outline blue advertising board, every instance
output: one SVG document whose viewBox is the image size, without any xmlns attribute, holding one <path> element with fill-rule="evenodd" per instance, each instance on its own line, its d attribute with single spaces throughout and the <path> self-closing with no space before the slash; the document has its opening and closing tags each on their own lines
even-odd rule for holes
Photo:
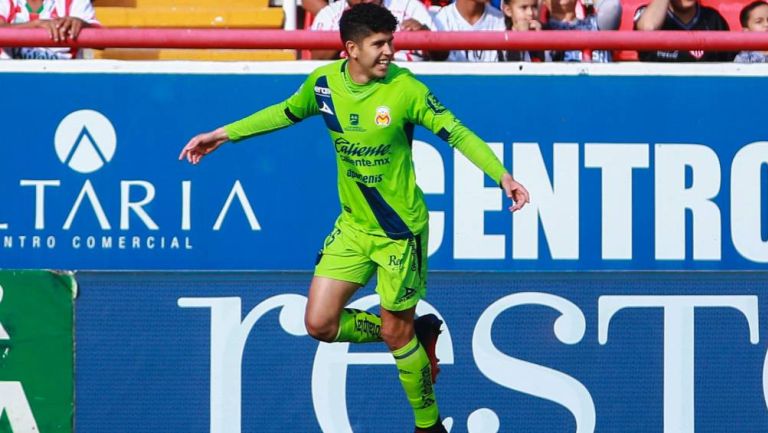
<svg viewBox="0 0 768 433">
<path fill-rule="evenodd" d="M 437 313 L 445 322 L 437 350 L 443 368 L 435 386 L 440 410 L 450 433 L 526 432 L 761 433 L 768 431 L 768 401 L 765 274 L 758 272 L 436 272 L 431 275 L 428 299 L 419 304 L 418 313 Z M 78 272 L 79 296 L 76 302 L 76 432 L 239 432 L 368 433 L 413 431 L 413 420 L 390 355 L 383 344 L 318 343 L 307 335 L 302 319 L 310 273 Z M 368 286 L 355 295 L 350 305 L 375 311 L 378 298 Z"/>
<path fill-rule="evenodd" d="M 687 76 L 672 69 L 579 67 L 578 73 L 564 68 L 508 65 L 466 75 L 449 75 L 454 65 L 431 65 L 418 75 L 460 119 L 487 141 L 532 195 L 532 204 L 512 217 L 500 190 L 437 137 L 418 127 L 413 148 L 418 178 L 431 212 L 430 269 L 451 270 L 762 270 L 768 262 L 768 139 L 760 98 L 744 97 L 761 92 L 766 79 L 722 66 L 714 72 L 692 68 Z M 248 72 L 216 65 L 190 74 L 184 64 L 159 70 L 112 70 L 112 66 L 85 64 L 78 70 L 59 73 L 54 65 L 36 71 L 0 70 L 4 93 L 0 116 L 5 122 L 0 163 L 0 263 L 4 268 L 259 270 L 308 270 L 339 211 L 336 192 L 334 149 L 319 117 L 290 128 L 224 147 L 195 167 L 177 160 L 181 147 L 195 134 L 215 128 L 289 96 L 301 83 L 308 67 L 293 63 L 263 71 L 247 66 Z"/>
</svg>

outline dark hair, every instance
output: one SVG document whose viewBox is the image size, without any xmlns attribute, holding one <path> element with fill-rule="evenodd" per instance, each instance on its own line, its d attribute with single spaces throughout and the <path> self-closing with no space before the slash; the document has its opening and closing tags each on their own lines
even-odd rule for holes
<svg viewBox="0 0 768 433">
<path fill-rule="evenodd" d="M 740 22 L 743 28 L 747 28 L 751 12 L 758 7 L 764 5 L 768 5 L 768 2 L 761 0 L 756 0 L 746 6 L 741 10 L 740 15 Z"/>
<path fill-rule="evenodd" d="M 359 43 L 366 37 L 374 33 L 387 32 L 391 33 L 395 31 L 397 27 L 397 20 L 389 10 L 382 6 L 372 3 L 360 3 L 350 8 L 343 13 L 339 22 L 340 34 L 343 43 L 350 41 Z"/>
</svg>

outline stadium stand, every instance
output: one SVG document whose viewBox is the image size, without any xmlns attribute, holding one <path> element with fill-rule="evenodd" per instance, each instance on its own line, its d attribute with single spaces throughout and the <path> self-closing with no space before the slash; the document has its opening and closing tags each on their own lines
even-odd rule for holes
<svg viewBox="0 0 768 433">
<path fill-rule="evenodd" d="M 104 27 L 163 28 L 246 28 L 279 29 L 283 27 L 284 14 L 282 8 L 269 6 L 269 0 L 93 0 L 97 17 Z M 218 50 L 214 49 L 196 50 L 164 49 L 126 49 L 109 48 L 94 51 L 93 58 L 129 60 L 209 60 L 232 61 L 273 60 L 296 60 L 296 50 Z"/>
<path fill-rule="evenodd" d="M 714 8 L 725 18 L 731 31 L 741 31 L 741 26 L 739 20 L 739 14 L 741 9 L 748 4 L 752 0 L 701 0 L 702 5 Z M 621 0 L 623 10 L 619 30 L 633 30 L 633 20 L 636 10 L 641 6 L 650 3 L 650 0 Z M 615 53 L 614 59 L 618 61 L 633 61 L 637 60 L 637 51 L 620 51 Z"/>
</svg>

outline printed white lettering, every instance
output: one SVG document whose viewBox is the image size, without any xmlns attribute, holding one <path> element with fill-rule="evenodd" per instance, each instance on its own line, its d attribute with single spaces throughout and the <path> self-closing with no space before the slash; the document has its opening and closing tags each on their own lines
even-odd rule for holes
<svg viewBox="0 0 768 433">
<path fill-rule="evenodd" d="M 181 230 L 187 231 L 191 230 L 191 189 L 192 185 L 191 181 L 186 180 L 182 182 L 182 212 Z"/>
<path fill-rule="evenodd" d="M 138 216 L 148 229 L 153 230 L 158 230 L 158 226 L 145 211 L 143 207 L 152 201 L 155 196 L 155 189 L 154 185 L 146 181 L 121 181 L 121 202 L 120 225 L 121 230 L 130 230 L 129 211 L 133 211 Z M 144 188 L 145 192 L 144 198 L 137 202 L 130 201 L 130 191 L 133 186 Z"/>
<path fill-rule="evenodd" d="M 418 140 L 414 140 L 412 151 L 417 182 L 425 195 L 441 195 L 445 194 L 445 165 L 440 153 L 436 148 L 425 142 Z M 429 221 L 428 254 L 430 256 L 439 249 L 443 242 L 445 229 L 445 211 L 429 211 Z"/>
<path fill-rule="evenodd" d="M 237 180 L 233 186 L 227 199 L 223 207 L 218 216 L 213 228 L 214 232 L 220 230 L 222 224 L 235 197 L 237 198 L 248 220 L 251 230 L 256 231 L 261 230 L 261 227 L 255 215 L 243 188 L 239 180 Z"/>
<path fill-rule="evenodd" d="M 633 220 L 632 215 L 633 192 L 632 169 L 637 168 L 649 168 L 648 144 L 595 144 L 587 143 L 585 147 L 584 156 L 586 168 L 600 168 L 602 173 L 601 190 L 602 219 L 601 224 L 601 252 L 602 258 L 607 260 L 616 259 L 628 260 L 633 258 L 632 247 Z"/>
<path fill-rule="evenodd" d="M 294 336 L 307 336 L 303 318 L 307 299 L 303 296 L 292 294 L 284 294 L 267 299 L 253 308 L 241 322 L 241 299 L 236 297 L 208 298 L 178 298 L 178 305 L 182 308 L 209 308 L 211 312 L 210 433 L 241 433 L 241 377 L 243 352 L 248 335 L 258 320 L 271 310 L 280 309 L 279 321 L 284 330 Z"/>
<path fill-rule="evenodd" d="M 458 259 L 505 259 L 506 236 L 502 234 L 485 235 L 485 211 L 498 211 L 502 209 L 502 195 L 499 187 L 485 187 L 485 173 L 477 168 L 467 159 L 457 151 L 454 152 L 454 257 Z M 503 161 L 503 145 L 499 143 L 488 143 L 498 158 Z"/>
<path fill-rule="evenodd" d="M 0 340 L 9 340 L 10 338 L 9 334 L 7 332 L 4 328 L 1 322 L 0 325 Z M 2 301 L 4 294 L 4 290 L 1 284 L 0 286 L 0 303 L 2 303 Z"/>
<path fill-rule="evenodd" d="M 0 381 L 0 418 L 4 414 L 10 426 L 11 431 L 16 432 L 38 432 L 39 430 L 26 395 L 22 386 L 21 382 Z"/>
<path fill-rule="evenodd" d="M 45 186 L 60 186 L 60 180 L 20 180 L 20 186 L 35 186 L 35 229 L 40 230 L 45 229 L 45 208 L 44 204 L 45 200 Z"/>
<path fill-rule="evenodd" d="M 768 166 L 768 142 L 757 142 L 748 145 L 739 150 L 734 157 L 731 169 L 731 235 L 735 249 L 744 257 L 749 260 L 761 263 L 768 263 L 768 240 L 763 240 L 763 232 L 768 216 L 763 214 L 763 203 L 768 192 L 768 187 L 762 180 L 763 172 Z"/>
<path fill-rule="evenodd" d="M 721 220 L 719 208 L 712 200 L 718 194 L 720 187 L 720 165 L 716 153 L 709 147 L 692 144 L 656 144 L 655 149 L 655 257 L 660 260 L 682 260 L 686 258 L 686 210 L 692 213 L 693 260 L 721 260 Z M 689 168 L 692 175 L 690 188 L 686 184 L 686 172 Z"/>
<path fill-rule="evenodd" d="M 492 340 L 492 330 L 494 322 L 499 315 L 509 309 L 524 305 L 540 305 L 550 307 L 561 314 L 554 324 L 554 333 L 560 342 L 571 345 L 579 343 L 583 338 L 586 327 L 586 321 L 581 309 L 566 299 L 545 293 L 517 293 L 499 299 L 486 309 L 478 320 L 472 338 L 472 351 L 479 370 L 490 380 L 504 387 L 554 402 L 566 408 L 575 418 L 578 433 L 593 433 L 596 421 L 596 413 L 593 399 L 584 385 L 572 377 L 556 370 L 512 357 L 498 350 Z"/>
<path fill-rule="evenodd" d="M 65 230 L 69 230 L 84 198 L 87 197 L 98 220 L 102 230 L 109 230 L 111 226 L 103 209 L 96 193 L 90 181 L 91 180 L 86 180 L 64 224 L 63 229 Z"/>
<path fill-rule="evenodd" d="M 749 329 L 750 343 L 754 345 L 759 342 L 758 296 L 600 296 L 598 303 L 598 340 L 601 345 L 606 345 L 611 320 L 618 311 L 627 308 L 664 308 L 664 433 L 694 433 L 694 315 L 695 308 L 734 308 L 746 317 Z"/>
<path fill-rule="evenodd" d="M 545 234 L 552 258 L 556 260 L 574 260 L 579 258 L 579 151 L 577 143 L 554 143 L 553 148 L 553 173 L 551 182 L 538 143 L 514 143 L 513 148 L 513 175 L 525 185 L 532 198 L 531 203 L 513 215 L 513 257 L 517 259 L 539 259 L 539 219 Z"/>
</svg>

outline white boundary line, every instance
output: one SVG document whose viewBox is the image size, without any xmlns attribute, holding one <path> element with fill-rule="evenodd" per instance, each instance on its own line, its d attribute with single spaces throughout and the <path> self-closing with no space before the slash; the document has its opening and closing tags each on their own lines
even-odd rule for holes
<svg viewBox="0 0 768 433">
<path fill-rule="evenodd" d="M 633 62 L 601 64 L 575 63 L 482 63 L 413 62 L 399 64 L 419 75 L 465 75 L 469 76 L 504 75 L 527 76 L 663 76 L 729 76 L 768 77 L 768 64 L 710 63 L 706 64 L 654 63 Z M 278 74 L 305 75 L 326 62 L 320 61 L 231 62 L 161 61 L 76 60 L 62 61 L 28 60 L 0 60 L 0 73 L 82 73 L 143 74 Z"/>
</svg>

